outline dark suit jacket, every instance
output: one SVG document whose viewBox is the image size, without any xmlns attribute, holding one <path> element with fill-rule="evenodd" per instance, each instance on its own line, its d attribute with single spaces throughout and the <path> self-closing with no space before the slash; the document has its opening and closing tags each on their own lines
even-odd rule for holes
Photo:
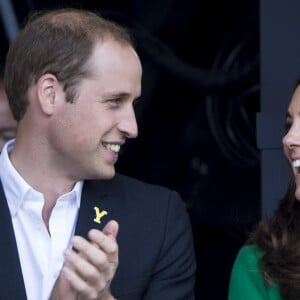
<svg viewBox="0 0 300 300">
<path fill-rule="evenodd" d="M 111 180 L 105 180 L 85 181 L 84 185 L 76 230 L 77 235 L 87 236 L 87 232 L 92 228 L 102 229 L 109 220 L 113 219 L 118 221 L 120 227 L 117 239 L 119 247 L 119 265 L 112 284 L 112 293 L 119 300 L 194 300 L 194 282 L 195 264 L 194 249 L 190 224 L 183 202 L 177 193 L 162 187 L 143 183 L 137 180 L 118 174 Z M 21 300 L 26 298 L 25 290 L 13 228 L 6 200 L 3 191 L 2 185 L 0 184 L 0 283 L 0 299 Z M 101 210 L 106 210 L 108 214 L 101 218 L 101 224 L 95 223 L 95 205 Z"/>
</svg>

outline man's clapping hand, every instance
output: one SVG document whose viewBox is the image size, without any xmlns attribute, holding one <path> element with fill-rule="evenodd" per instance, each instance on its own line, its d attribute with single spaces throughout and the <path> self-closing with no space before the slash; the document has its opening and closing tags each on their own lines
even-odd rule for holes
<svg viewBox="0 0 300 300">
<path fill-rule="evenodd" d="M 51 300 L 90 300 L 94 299 L 101 300 L 109 300 L 114 299 L 110 291 L 110 285 L 116 271 L 118 264 L 118 245 L 116 239 L 119 227 L 117 221 L 109 221 L 102 231 L 94 229 L 91 229 L 88 234 L 89 241 L 80 236 L 74 236 L 72 240 L 73 250 L 69 249 L 65 250 L 65 261 L 60 274 L 57 280 L 51 295 Z"/>
</svg>

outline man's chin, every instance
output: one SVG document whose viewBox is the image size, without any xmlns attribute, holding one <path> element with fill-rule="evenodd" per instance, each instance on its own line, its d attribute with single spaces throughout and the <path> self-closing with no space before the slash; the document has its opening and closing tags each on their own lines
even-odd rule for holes
<svg viewBox="0 0 300 300">
<path fill-rule="evenodd" d="M 112 179 L 115 175 L 116 174 L 115 167 L 113 166 L 105 166 L 105 168 L 102 166 L 100 171 L 100 168 L 96 169 L 93 170 L 93 174 L 92 172 L 86 173 L 86 176 L 82 179 L 97 180 L 107 180 Z"/>
<path fill-rule="evenodd" d="M 110 170 L 106 170 L 106 172 L 102 172 L 101 176 L 102 177 L 98 179 L 108 180 L 111 179 L 115 176 L 116 172 L 115 173 L 115 168 L 113 167 L 114 168 L 110 168 Z"/>
</svg>

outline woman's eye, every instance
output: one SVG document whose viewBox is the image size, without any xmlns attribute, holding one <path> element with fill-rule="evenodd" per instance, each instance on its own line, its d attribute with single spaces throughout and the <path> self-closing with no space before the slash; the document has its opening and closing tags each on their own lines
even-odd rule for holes
<svg viewBox="0 0 300 300">
<path fill-rule="evenodd" d="M 292 125 L 292 122 L 289 120 L 288 119 L 285 123 L 285 127 L 284 125 L 285 131 L 287 133 L 289 131 Z"/>
</svg>

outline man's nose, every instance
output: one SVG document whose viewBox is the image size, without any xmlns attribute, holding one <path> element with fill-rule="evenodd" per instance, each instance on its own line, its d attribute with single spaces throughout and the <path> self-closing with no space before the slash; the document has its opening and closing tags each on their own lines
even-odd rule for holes
<svg viewBox="0 0 300 300">
<path fill-rule="evenodd" d="M 126 110 L 122 115 L 122 118 L 118 124 L 118 129 L 128 138 L 136 138 L 138 134 L 138 128 L 137 124 L 136 117 L 133 107 L 131 107 L 127 109 Z"/>
</svg>

